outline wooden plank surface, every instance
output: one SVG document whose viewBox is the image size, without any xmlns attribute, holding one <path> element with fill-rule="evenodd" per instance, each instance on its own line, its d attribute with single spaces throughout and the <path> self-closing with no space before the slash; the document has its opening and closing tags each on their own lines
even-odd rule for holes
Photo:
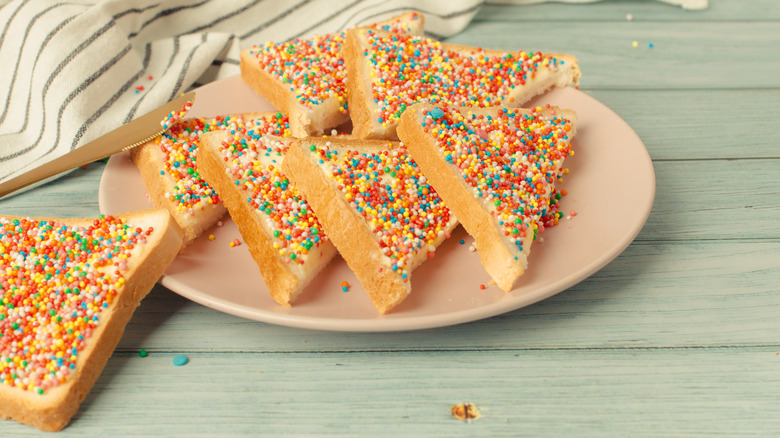
<svg viewBox="0 0 780 438">
<path fill-rule="evenodd" d="M 774 55 L 780 42 L 780 22 L 650 22 L 644 23 L 622 22 L 560 22 L 535 21 L 518 23 L 510 22 L 474 22 L 468 30 L 451 38 L 449 42 L 501 50 L 522 50 L 572 54 L 578 57 L 580 67 L 583 73 L 580 86 L 582 90 L 601 89 L 678 90 L 683 89 L 760 89 L 780 87 L 780 57 Z"/>
<path fill-rule="evenodd" d="M 780 12 L 776 0 L 726 0 L 710 0 L 708 8 L 701 10 L 682 10 L 676 6 L 660 4 L 652 0 L 629 0 L 617 1 L 607 0 L 598 2 L 586 2 L 561 5 L 553 4 L 530 4 L 522 7 L 508 8 L 499 1 L 494 4 L 485 5 L 473 21 L 477 22 L 508 22 L 515 23 L 547 21 L 582 22 L 628 22 L 627 14 L 631 15 L 630 22 L 727 22 L 734 21 L 749 22 L 776 21 L 780 20 Z"/>
<path fill-rule="evenodd" d="M 743 346 L 780 348 L 777 332 L 780 300 L 775 279 L 780 278 L 780 242 L 673 242 L 665 244 L 634 244 L 612 263 L 590 278 L 560 294 L 529 307 L 483 321 L 421 332 L 365 334 L 338 334 L 273 326 L 226 315 L 188 301 L 158 286 L 145 300 L 129 325 L 119 348 L 123 352 L 151 351 L 300 352 L 332 351 L 337 352 L 412 352 L 430 350 L 488 351 L 509 349 L 600 348 L 663 348 Z M 706 289 L 699 286 L 704 277 L 713 279 Z"/>
<path fill-rule="evenodd" d="M 440 329 L 398 333 L 348 334 L 294 329 L 246 320 L 210 310 L 157 285 L 137 311 L 96 386 L 63 436 L 244 436 L 292 434 L 310 436 L 780 436 L 780 145 L 774 133 L 780 113 L 780 2 L 773 0 L 711 0 L 707 11 L 693 12 L 656 2 L 608 1 L 585 5 L 486 5 L 467 29 L 450 41 L 493 48 L 567 51 L 578 55 L 583 73 L 581 89 L 614 110 L 641 136 L 653 160 L 657 181 L 655 207 L 636 241 L 620 256 L 596 274 L 564 292 L 532 306 L 486 320 Z M 70 217 L 98 215 L 97 192 L 103 163 L 93 163 L 55 182 L 0 201 L 0 213 Z M 452 419 L 450 406 L 465 402 L 477 404 L 484 417 L 467 423 Z M 33 428 L 2 420 L 0 436 L 44 436 Z M 171 359 L 185 353 L 191 360 L 185 367 L 173 367 Z M 141 348 L 151 352 L 145 359 L 137 355 Z"/>
<path fill-rule="evenodd" d="M 191 353 L 186 367 L 172 366 L 173 353 L 153 354 L 143 359 L 135 355 L 115 355 L 69 427 L 57 436 L 186 436 L 235 436 L 294 436 L 603 436 L 605 430 L 616 436 L 758 436 L 780 428 L 780 406 L 776 403 L 780 380 L 777 349 L 759 348 L 736 350 L 728 348 L 636 349 L 589 350 L 516 350 L 491 352 L 490 360 L 480 360 L 476 352 L 350 353 Z M 480 410 L 482 417 L 467 423 L 451 418 L 451 406 L 471 402 Z M 5 436 L 38 436 L 29 427 L 4 423 Z"/>
</svg>

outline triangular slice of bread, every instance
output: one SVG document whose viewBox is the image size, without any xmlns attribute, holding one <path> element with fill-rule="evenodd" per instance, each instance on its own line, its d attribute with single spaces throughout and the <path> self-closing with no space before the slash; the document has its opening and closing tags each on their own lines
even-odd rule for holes
<svg viewBox="0 0 780 438">
<path fill-rule="evenodd" d="M 346 71 L 341 53 L 344 36 L 344 32 L 288 41 L 284 43 L 269 42 L 244 49 L 240 55 L 241 74 L 244 81 L 277 108 L 289 115 L 291 132 L 296 137 L 319 134 L 349 121 L 346 92 Z M 409 12 L 372 26 L 395 33 L 408 33 L 421 35 L 423 31 L 423 17 L 420 13 Z"/>
<path fill-rule="evenodd" d="M 131 150 L 131 158 L 140 171 L 150 198 L 155 207 L 167 209 L 184 231 L 185 235 L 182 250 L 201 234 L 219 221 L 227 211 L 213 188 L 202 179 L 197 163 L 198 149 L 201 135 L 208 132 L 224 129 L 236 121 L 260 118 L 267 122 L 261 126 L 256 127 L 264 134 L 280 136 L 290 136 L 289 132 L 287 118 L 277 113 L 248 113 L 235 115 L 218 116 L 213 118 L 193 118 L 180 120 L 176 117 L 169 117 L 167 131 L 150 142 Z"/>
<path fill-rule="evenodd" d="M 0 289 L 4 298 L 0 305 L 0 417 L 13 419 L 49 432 L 62 429 L 76 412 L 97 379 L 121 337 L 126 325 L 140 301 L 150 290 L 177 254 L 182 242 L 182 230 L 165 210 L 158 209 L 90 219 L 25 218 L 0 215 Z"/>
<path fill-rule="evenodd" d="M 575 132 L 574 125 L 577 115 L 572 111 L 550 106 L 530 109 L 439 107 L 428 104 L 416 104 L 402 114 L 398 133 L 430 182 L 474 239 L 482 264 L 501 289 L 509 292 L 527 267 L 527 257 L 541 222 L 549 219 L 551 204 L 555 204 L 554 186 L 563 171 L 563 160 L 573 153 L 570 142 Z"/>
<path fill-rule="evenodd" d="M 307 198 L 318 216 L 326 232 L 368 293 L 375 307 L 382 313 L 386 313 L 404 299 L 411 291 L 410 274 L 421 262 L 434 255 L 435 250 L 457 225 L 457 221 L 419 171 L 401 143 L 372 140 L 353 140 L 337 137 L 313 137 L 294 141 L 283 162 L 284 171 Z"/>
<path fill-rule="evenodd" d="M 575 56 L 565 54 L 498 51 L 443 43 L 429 38 L 402 34 L 389 34 L 380 30 L 357 28 L 347 31 L 344 52 L 349 80 L 347 86 L 348 101 L 353 128 L 352 135 L 359 138 L 397 139 L 396 129 L 401 115 L 405 108 L 419 102 L 428 102 L 441 105 L 478 107 L 498 106 L 517 107 L 554 86 L 562 87 L 579 82 L 580 72 Z"/>
<path fill-rule="evenodd" d="M 281 161 L 288 147 L 287 140 L 277 137 L 263 135 L 264 129 L 256 127 L 260 120 L 250 120 L 232 125 L 227 132 L 211 132 L 204 135 L 201 140 L 199 163 L 202 175 L 217 191 L 228 209 L 263 277 L 273 299 L 282 305 L 290 306 L 303 289 L 332 258 L 336 253 L 335 248 L 323 231 L 311 208 L 281 171 Z"/>
</svg>

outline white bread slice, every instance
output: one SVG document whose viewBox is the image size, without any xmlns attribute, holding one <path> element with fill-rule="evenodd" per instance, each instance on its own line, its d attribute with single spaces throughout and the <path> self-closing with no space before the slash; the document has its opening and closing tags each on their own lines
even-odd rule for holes
<svg viewBox="0 0 780 438">
<path fill-rule="evenodd" d="M 417 104 L 407 109 L 401 117 L 398 133 L 423 172 L 475 241 L 482 264 L 501 289 L 509 292 L 527 267 L 527 258 L 538 228 L 555 206 L 554 186 L 563 171 L 563 160 L 572 153 L 570 141 L 575 134 L 574 123 L 577 115 L 572 111 L 549 106 L 531 109 L 438 107 L 428 104 Z"/>
<path fill-rule="evenodd" d="M 283 170 L 305 196 L 315 211 L 326 232 L 368 293 L 375 307 L 382 313 L 387 313 L 411 292 L 411 273 L 421 262 L 434 255 L 435 250 L 457 225 L 457 221 L 421 174 L 401 143 L 372 140 L 352 140 L 339 137 L 313 137 L 294 141 L 283 162 Z"/>
<path fill-rule="evenodd" d="M 290 306 L 303 289 L 332 258 L 337 253 L 306 202 L 281 172 L 281 161 L 289 143 L 278 137 L 256 135 L 253 121 L 231 127 L 230 133 L 211 132 L 202 136 L 199 161 L 202 175 L 217 190 L 239 230 L 269 289 L 272 298 L 282 305 Z"/>
<path fill-rule="evenodd" d="M 555 86 L 562 87 L 579 83 L 580 72 L 576 57 L 565 54 L 498 51 L 443 43 L 428 38 L 401 34 L 393 35 L 377 30 L 357 28 L 348 30 L 344 46 L 344 56 L 347 66 L 347 96 L 353 127 L 352 135 L 359 138 L 397 139 L 396 129 L 401 115 L 405 108 L 419 102 L 429 102 L 441 105 L 481 107 L 497 106 L 518 107 L 537 95 Z"/>
<path fill-rule="evenodd" d="M 7 300 L 0 310 L 0 417 L 13 419 L 46 431 L 56 431 L 65 427 L 94 384 L 121 337 L 125 327 L 142 298 L 148 293 L 178 252 L 182 239 L 182 231 L 165 210 L 157 209 L 91 219 L 59 219 L 0 216 L 0 285 Z M 35 235 L 22 238 L 21 231 L 33 231 Z M 43 237 L 39 242 L 33 242 L 36 236 Z M 51 360 L 59 354 L 63 359 Z"/>
<path fill-rule="evenodd" d="M 245 49 L 240 54 L 241 75 L 244 81 L 272 104 L 290 117 L 290 128 L 293 136 L 300 137 L 322 133 L 349 121 L 345 83 L 345 69 L 341 51 L 344 36 L 344 32 L 281 43 L 270 42 Z M 403 32 L 422 35 L 423 31 L 423 16 L 415 11 L 372 25 L 396 33 Z"/>
<path fill-rule="evenodd" d="M 261 127 L 263 134 L 282 136 L 289 136 L 287 118 L 278 113 L 249 113 L 243 114 L 220 116 L 213 118 L 196 118 L 171 121 L 170 126 L 165 133 L 141 146 L 131 150 L 131 158 L 140 171 L 148 193 L 155 207 L 167 209 L 184 231 L 185 235 L 182 249 L 186 248 L 196 238 L 219 221 L 226 214 L 226 209 L 212 187 L 204 181 L 200 175 L 197 160 L 200 137 L 203 133 L 224 129 L 235 121 L 262 118 L 268 122 Z"/>
</svg>

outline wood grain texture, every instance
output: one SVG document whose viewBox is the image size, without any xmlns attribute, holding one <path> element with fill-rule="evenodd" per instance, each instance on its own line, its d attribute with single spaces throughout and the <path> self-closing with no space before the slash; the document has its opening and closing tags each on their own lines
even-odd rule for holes
<svg viewBox="0 0 780 438">
<path fill-rule="evenodd" d="M 780 379 L 776 371 L 780 361 L 776 351 L 764 348 L 739 350 L 713 349 L 612 350 L 590 351 L 562 350 L 529 350 L 492 352 L 490 360 L 477 360 L 473 352 L 279 354 L 217 353 L 189 354 L 190 363 L 182 367 L 172 366 L 173 353 L 153 354 L 143 359 L 135 355 L 120 355 L 112 360 L 71 426 L 57 436 L 116 436 L 120 435 L 167 436 L 322 436 L 603 436 L 606 431 L 616 436 L 721 435 L 754 436 L 780 428 L 780 405 L 775 403 Z M 482 419 L 466 423 L 451 418 L 450 406 L 465 402 L 475 403 L 482 413 Z M 17 424 L 4 424 L 4 431 L 18 437 L 37 435 Z"/>
<path fill-rule="evenodd" d="M 179 351 L 270 352 L 415 352 L 433 350 L 487 351 L 508 349 L 603 348 L 633 348 L 770 346 L 780 348 L 777 332 L 780 301 L 775 279 L 780 278 L 780 242 L 744 242 L 636 243 L 600 272 L 562 293 L 529 307 L 483 321 L 421 332 L 342 334 L 285 328 L 225 315 L 186 300 L 158 286 L 145 300 L 128 326 L 118 350 L 130 353 L 142 349 L 161 352 Z M 705 289 L 699 286 L 703 278 L 712 278 Z"/>
<path fill-rule="evenodd" d="M 651 1 L 606 1 L 585 5 L 485 6 L 468 28 L 449 42 L 503 49 L 567 50 L 578 56 L 583 73 L 582 90 L 613 109 L 640 135 L 653 159 L 657 180 L 655 206 L 637 241 L 605 268 L 568 290 L 532 306 L 478 322 L 415 332 L 360 334 L 329 333 L 274 326 L 223 314 L 185 299 L 158 285 L 141 304 L 100 379 L 62 436 L 275 436 L 279 434 L 349 436 L 779 436 L 780 430 L 780 150 L 774 133 L 780 113 L 780 2 L 773 0 L 710 0 L 710 9 L 697 13 Z M 19 215 L 88 216 L 98 214 L 97 189 L 103 165 L 97 162 L 52 183 L 0 202 L 2 213 Z M 451 405 L 474 402 L 483 418 L 467 423 L 451 418 Z M 0 436 L 43 436 L 32 428 L 2 420 Z M 191 362 L 182 368 L 171 365 L 176 354 L 187 354 Z M 149 358 L 138 357 L 139 349 L 149 350 Z"/>
<path fill-rule="evenodd" d="M 755 0 L 733 1 L 710 0 L 708 9 L 689 11 L 682 10 L 678 7 L 651 0 L 625 0 L 619 1 L 608 0 L 579 4 L 533 4 L 515 8 L 508 8 L 499 1 L 494 4 L 486 4 L 475 18 L 474 22 L 531 22 L 546 21 L 581 22 L 585 21 L 604 22 L 628 22 L 627 15 L 631 13 L 631 22 L 656 21 L 674 22 L 688 21 L 695 22 L 745 21 L 750 22 L 780 20 L 780 9 L 776 0 Z"/>
<path fill-rule="evenodd" d="M 535 51 L 571 54 L 577 56 L 582 74 L 580 89 L 660 90 L 671 89 L 759 89 L 780 87 L 780 57 L 772 55 L 780 43 L 780 25 L 777 21 L 761 22 L 650 22 L 643 23 L 623 22 L 606 23 L 594 22 L 555 22 L 537 21 L 520 23 L 506 22 L 475 22 L 470 27 L 471 32 L 459 34 L 449 39 L 450 43 L 480 46 L 487 49 Z M 635 40 L 639 46 L 632 47 Z"/>
<path fill-rule="evenodd" d="M 767 135 L 767 128 L 775 125 L 780 118 L 780 89 L 776 89 L 722 90 L 636 90 L 629 92 L 613 90 L 594 90 L 585 92 L 610 108 L 628 123 L 640 137 L 654 160 L 692 160 L 722 158 L 780 158 L 778 142 L 774 135 Z"/>
</svg>

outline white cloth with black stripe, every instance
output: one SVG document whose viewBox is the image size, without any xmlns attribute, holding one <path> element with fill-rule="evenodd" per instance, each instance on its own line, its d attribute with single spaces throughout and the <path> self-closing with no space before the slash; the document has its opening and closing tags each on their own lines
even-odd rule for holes
<svg viewBox="0 0 780 438">
<path fill-rule="evenodd" d="M 0 181 L 10 178 L 74 149 L 159 106 L 183 92 L 200 85 L 239 73 L 239 53 L 242 48 L 267 41 L 279 41 L 342 30 L 351 26 L 382 20 L 406 10 L 413 9 L 423 12 L 426 19 L 426 31 L 435 37 L 449 36 L 463 30 L 486 0 L 299 0 L 291 1 L 261 0 L 166 0 L 114 1 L 0 0 Z M 662 0 L 672 3 L 701 3 L 707 0 Z M 541 0 L 509 0 L 510 3 L 529 3 Z"/>
</svg>

